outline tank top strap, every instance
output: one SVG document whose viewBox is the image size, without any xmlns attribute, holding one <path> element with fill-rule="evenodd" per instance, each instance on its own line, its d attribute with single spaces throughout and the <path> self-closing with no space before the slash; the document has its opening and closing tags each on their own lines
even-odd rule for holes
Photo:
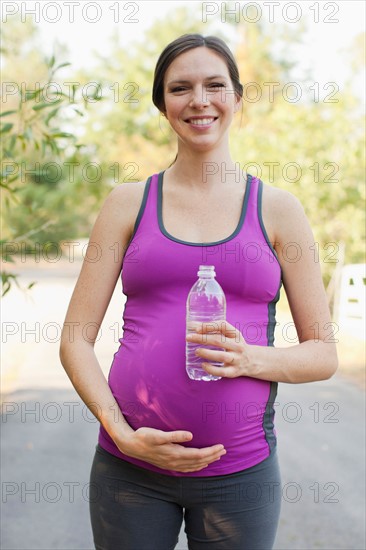
<svg viewBox="0 0 366 550">
<path fill-rule="evenodd" d="M 258 177 L 248 175 L 250 182 L 250 193 L 247 208 L 245 222 L 241 231 L 248 233 L 249 227 L 251 233 L 255 239 L 266 244 L 278 261 L 278 256 L 269 237 L 265 227 L 262 215 L 262 209 L 263 181 Z"/>
<path fill-rule="evenodd" d="M 157 216 L 158 204 L 158 189 L 159 173 L 155 173 L 154 175 L 148 177 L 146 184 L 144 195 L 146 195 L 146 205 L 140 205 L 144 208 L 143 213 L 145 223 L 148 223 L 149 227 L 158 227 L 158 220 Z"/>
<path fill-rule="evenodd" d="M 244 225 L 248 225 L 258 227 L 260 226 L 260 219 L 261 215 L 260 211 L 261 203 L 261 197 L 262 181 L 257 177 L 247 174 L 247 185 L 249 185 L 249 193 L 248 202 L 246 210 L 245 221 Z"/>
<path fill-rule="evenodd" d="M 147 178 L 143 194 L 143 196 L 133 230 L 131 241 L 133 240 L 137 232 L 141 232 L 144 227 L 152 229 L 158 228 L 157 210 L 158 190 L 158 178 L 159 174 L 155 174 Z"/>
<path fill-rule="evenodd" d="M 246 238 L 249 228 L 251 234 L 262 234 L 261 215 L 260 209 L 261 207 L 261 199 L 262 181 L 258 178 L 247 173 L 247 183 L 246 196 L 247 194 L 245 209 L 245 216 L 243 224 L 240 231 L 241 235 Z"/>
</svg>

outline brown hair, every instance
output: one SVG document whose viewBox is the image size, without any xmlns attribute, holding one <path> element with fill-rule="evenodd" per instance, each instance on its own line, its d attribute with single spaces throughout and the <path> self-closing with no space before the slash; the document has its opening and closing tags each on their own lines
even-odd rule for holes
<svg viewBox="0 0 366 550">
<path fill-rule="evenodd" d="M 171 63 L 181 54 L 191 49 L 199 47 L 206 47 L 218 53 L 226 62 L 230 77 L 236 93 L 240 98 L 243 96 L 243 86 L 240 82 L 237 64 L 231 51 L 223 40 L 214 36 L 205 36 L 198 34 L 184 34 L 173 41 L 165 47 L 159 57 L 155 68 L 152 95 L 152 99 L 155 106 L 163 113 L 165 112 L 164 91 L 164 78 L 167 70 Z"/>
</svg>

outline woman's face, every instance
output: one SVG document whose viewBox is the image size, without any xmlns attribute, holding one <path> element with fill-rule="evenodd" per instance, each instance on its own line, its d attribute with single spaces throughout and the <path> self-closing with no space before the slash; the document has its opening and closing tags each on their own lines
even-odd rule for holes
<svg viewBox="0 0 366 550">
<path fill-rule="evenodd" d="M 187 146 L 197 150 L 209 150 L 228 137 L 228 130 L 234 114 L 239 109 L 240 101 L 235 92 L 226 63 L 220 55 L 206 47 L 198 47 L 181 54 L 171 63 L 166 72 L 164 82 L 165 115 L 180 141 Z"/>
</svg>

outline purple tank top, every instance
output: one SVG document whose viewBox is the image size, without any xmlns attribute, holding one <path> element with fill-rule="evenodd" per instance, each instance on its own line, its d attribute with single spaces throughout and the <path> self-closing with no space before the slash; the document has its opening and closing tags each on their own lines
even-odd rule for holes
<svg viewBox="0 0 366 550">
<path fill-rule="evenodd" d="M 101 424 L 98 442 L 105 450 L 122 459 L 149 470 L 175 476 L 214 476 L 232 473 L 251 467 L 267 458 L 276 444 L 276 433 L 274 427 L 274 403 L 277 391 L 277 383 L 246 377 L 207 382 L 191 380 L 186 373 L 185 366 L 186 302 L 189 291 L 197 279 L 198 266 L 202 264 L 214 265 L 217 280 L 225 292 L 227 303 L 227 321 L 239 330 L 248 344 L 272 346 L 274 341 L 275 311 L 281 288 L 281 268 L 274 250 L 269 241 L 261 216 L 262 181 L 248 174 L 239 223 L 233 234 L 216 243 L 190 243 L 175 238 L 165 230 L 162 219 L 163 171 L 148 178 L 133 233 L 124 257 L 121 274 L 123 291 L 127 298 L 123 316 L 123 333 L 119 348 L 114 355 L 108 378 L 110 388 L 124 416 L 132 428 L 149 427 L 166 431 L 187 430 L 193 432 L 193 439 L 183 445 L 199 448 L 223 443 L 228 453 L 201 471 L 185 473 L 158 468 L 144 461 L 128 457 L 119 450 Z"/>
</svg>

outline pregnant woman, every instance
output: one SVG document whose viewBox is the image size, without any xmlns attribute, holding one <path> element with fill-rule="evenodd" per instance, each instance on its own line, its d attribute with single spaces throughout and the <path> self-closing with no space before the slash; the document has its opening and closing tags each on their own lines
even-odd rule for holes
<svg viewBox="0 0 366 550">
<path fill-rule="evenodd" d="M 183 519 L 190 550 L 270 550 L 273 546 L 280 513 L 281 485 L 274 420 L 274 405 L 278 382 L 297 383 L 326 379 L 333 375 L 338 365 L 335 344 L 327 342 L 327 323 L 331 321 L 320 269 L 313 256 L 314 237 L 300 202 L 291 193 L 270 186 L 250 174 L 241 173 L 229 150 L 229 130 L 235 116 L 242 107 L 243 88 L 235 59 L 226 44 L 216 37 L 193 34 L 181 36 L 165 47 L 155 66 L 152 100 L 177 135 L 177 156 L 172 165 L 140 182 L 119 184 L 106 198 L 91 234 L 89 246 L 98 247 L 100 254 L 97 262 L 85 259 L 67 312 L 60 350 L 61 361 L 77 392 L 101 424 L 90 476 L 95 493 L 90 499 L 90 516 L 96 550 L 171 550 L 176 546 Z M 186 336 L 186 300 L 201 264 L 215 265 L 217 279 L 226 294 L 228 319 L 216 327 L 203 324 L 197 333 Z M 94 351 L 95 340 L 119 276 L 127 299 L 123 316 L 123 333 L 106 382 Z M 300 343 L 286 348 L 274 348 L 275 311 L 282 284 L 287 295 Z M 197 351 L 207 372 L 222 378 L 210 382 L 190 380 L 185 369 L 185 349 L 187 340 L 203 346 Z M 297 257 L 289 257 L 290 244 L 296 243 Z M 75 330 L 71 342 L 67 328 L 71 323 Z M 84 337 L 84 326 L 88 325 L 88 341 Z M 116 258 L 116 243 L 123 253 Z M 222 368 L 210 363 L 223 362 Z"/>
</svg>

